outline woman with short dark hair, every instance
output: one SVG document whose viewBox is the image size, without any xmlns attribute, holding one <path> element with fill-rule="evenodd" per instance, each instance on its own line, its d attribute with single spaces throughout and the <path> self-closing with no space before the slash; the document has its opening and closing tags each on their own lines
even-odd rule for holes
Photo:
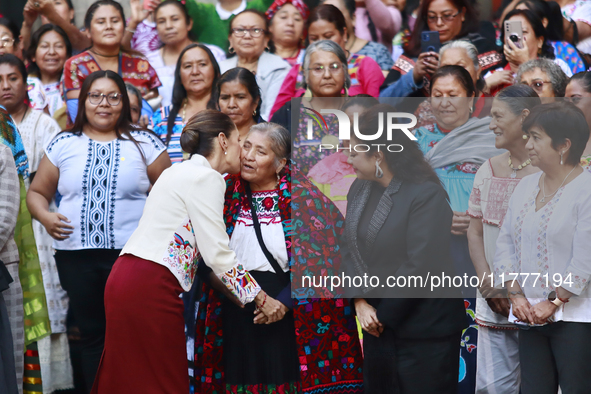
<svg viewBox="0 0 591 394">
<path fill-rule="evenodd" d="M 555 102 L 535 107 L 522 124 L 528 138 L 526 146 L 532 164 L 542 170 L 523 179 L 513 192 L 497 243 L 493 266 L 495 271 L 495 282 L 507 288 L 511 306 L 509 320 L 521 328 L 519 335 L 519 349 L 521 369 L 521 393 L 526 394 L 538 394 L 555 393 L 560 385 L 563 392 L 586 392 L 591 371 L 591 291 L 588 285 L 591 275 L 591 174 L 580 166 L 580 159 L 589 137 L 589 129 L 582 111 L 569 102 Z"/>
<path fill-rule="evenodd" d="M 573 76 L 566 87 L 565 97 L 582 110 L 584 114 L 590 129 L 591 129 L 591 72 L 582 72 L 574 75 Z M 581 161 L 581 166 L 585 169 L 591 171 L 591 142 L 588 142 L 582 154 Z"/>
</svg>

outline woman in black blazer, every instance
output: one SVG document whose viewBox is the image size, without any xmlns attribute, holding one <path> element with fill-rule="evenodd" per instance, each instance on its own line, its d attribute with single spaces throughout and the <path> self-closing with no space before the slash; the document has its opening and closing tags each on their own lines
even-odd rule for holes
<svg viewBox="0 0 591 394">
<path fill-rule="evenodd" d="M 342 244 L 343 261 L 349 276 L 378 277 L 364 286 L 346 289 L 354 300 L 355 310 L 364 331 L 364 383 L 366 392 L 374 394 L 409 393 L 457 393 L 460 336 L 467 323 L 461 292 L 448 285 L 431 289 L 431 284 L 437 284 L 437 280 L 431 278 L 455 275 L 450 254 L 450 230 L 452 222 L 452 212 L 447 201 L 447 195 L 435 173 L 424 159 L 418 145 L 401 132 L 393 131 L 391 140 L 387 140 L 385 131 L 376 141 L 359 141 L 352 135 L 351 144 L 352 148 L 348 161 L 353 166 L 358 178 L 349 190 L 345 231 Z M 378 128 L 379 117 L 396 110 L 386 105 L 379 105 L 363 112 L 359 123 L 362 134 L 373 135 Z M 403 146 L 402 152 L 388 152 L 399 150 L 394 144 Z M 365 145 L 371 146 L 369 152 L 360 153 L 367 149 Z"/>
</svg>

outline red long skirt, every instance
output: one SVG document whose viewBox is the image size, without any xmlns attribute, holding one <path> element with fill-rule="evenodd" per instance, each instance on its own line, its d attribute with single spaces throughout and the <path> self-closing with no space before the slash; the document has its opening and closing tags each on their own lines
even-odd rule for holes
<svg viewBox="0 0 591 394">
<path fill-rule="evenodd" d="M 183 304 L 179 297 L 182 289 L 173 274 L 164 266 L 127 254 L 119 257 L 113 267 L 105 288 L 106 333 L 104 350 L 92 393 L 97 394 L 140 393 L 145 394 L 160 393 L 189 394 L 188 366 L 184 331 Z"/>
</svg>

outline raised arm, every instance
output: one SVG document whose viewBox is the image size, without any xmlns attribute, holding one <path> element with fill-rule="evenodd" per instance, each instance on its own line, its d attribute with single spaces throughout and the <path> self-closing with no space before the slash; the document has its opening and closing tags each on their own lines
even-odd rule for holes
<svg viewBox="0 0 591 394">
<path fill-rule="evenodd" d="M 380 30 L 382 34 L 382 42 L 391 42 L 394 37 L 400 29 L 402 21 L 402 18 L 399 10 L 394 7 L 387 6 L 380 0 L 365 0 L 365 6 L 376 28 Z"/>
</svg>

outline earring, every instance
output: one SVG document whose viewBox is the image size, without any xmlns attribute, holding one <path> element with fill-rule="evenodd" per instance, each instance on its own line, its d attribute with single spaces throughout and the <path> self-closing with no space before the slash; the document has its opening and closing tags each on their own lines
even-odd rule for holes
<svg viewBox="0 0 591 394">
<path fill-rule="evenodd" d="M 383 170 L 381 169 L 379 165 L 379 161 L 377 159 L 375 164 L 376 168 L 375 175 L 378 179 L 383 177 Z"/>
<path fill-rule="evenodd" d="M 473 111 L 473 107 L 472 106 L 469 110 L 470 115 Z"/>
<path fill-rule="evenodd" d="M 256 116 L 256 110 L 253 111 L 253 116 Z"/>
<path fill-rule="evenodd" d="M 561 152 L 560 155 L 560 165 L 561 165 L 565 164 L 563 162 L 563 152 Z"/>
<path fill-rule="evenodd" d="M 227 151 L 224 151 L 224 154 L 227 155 Z"/>
<path fill-rule="evenodd" d="M 526 140 L 528 139 L 528 136 L 524 134 L 522 137 L 525 141 Z"/>
<path fill-rule="evenodd" d="M 280 185 L 280 177 L 279 173 L 276 173 L 277 181 L 276 186 L 279 187 Z"/>
<path fill-rule="evenodd" d="M 234 54 L 235 52 L 234 48 L 231 46 L 228 48 L 228 53 L 230 54 Z"/>
</svg>

